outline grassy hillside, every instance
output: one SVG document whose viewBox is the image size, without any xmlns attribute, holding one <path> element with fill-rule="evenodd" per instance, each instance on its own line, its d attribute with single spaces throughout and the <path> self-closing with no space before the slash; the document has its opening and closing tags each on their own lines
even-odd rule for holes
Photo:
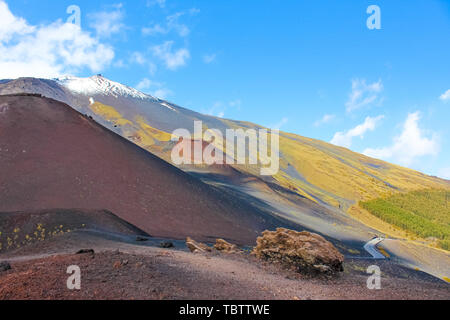
<svg viewBox="0 0 450 320">
<path fill-rule="evenodd" d="M 385 198 L 376 199 L 364 202 L 360 202 L 360 206 L 384 221 L 420 237 L 425 238 L 433 237 L 439 239 L 439 244 L 443 249 L 450 250 L 450 191 L 446 190 L 421 190 L 398 194 Z"/>
<path fill-rule="evenodd" d="M 274 176 L 272 181 L 313 201 L 330 205 L 345 211 L 353 205 L 359 202 L 379 198 L 384 198 L 393 194 L 429 188 L 440 189 L 450 189 L 449 181 L 426 175 L 416 171 L 364 156 L 347 149 L 335 146 L 325 142 L 288 133 L 280 132 L 280 172 Z M 165 132 L 151 117 L 136 113 L 125 118 L 121 109 L 97 102 L 89 107 L 95 114 L 123 136 L 167 161 L 170 161 L 170 153 L 173 145 L 170 141 L 170 132 Z M 210 122 L 206 116 L 203 120 L 204 129 L 209 127 L 214 128 L 218 120 L 224 128 L 242 129 L 257 129 L 262 127 L 252 123 L 215 118 L 211 117 Z M 252 165 L 234 165 L 236 169 L 252 175 L 259 175 L 259 167 Z M 185 111 L 179 108 L 177 115 L 183 115 Z M 217 144 L 218 149 L 223 149 L 223 145 Z M 186 117 L 191 116 L 190 112 Z"/>
<path fill-rule="evenodd" d="M 429 188 L 450 190 L 450 181 L 426 175 L 419 172 L 368 157 L 350 150 L 321 141 L 289 133 L 280 132 L 280 172 L 274 176 L 263 178 L 284 187 L 318 203 L 327 204 L 346 211 L 358 202 L 387 197 L 394 194 Z M 0 86 L 0 92 L 6 93 L 19 92 L 28 92 L 39 93 L 66 102 L 79 111 L 93 116 L 95 120 L 108 128 L 169 162 L 172 148 L 176 144 L 170 141 L 172 131 L 178 128 L 192 129 L 192 121 L 202 120 L 204 128 L 219 129 L 222 133 L 226 128 L 243 129 L 257 129 L 262 127 L 254 123 L 224 119 L 200 114 L 164 101 L 145 100 L 120 97 L 97 96 L 93 104 L 90 96 L 81 97 L 77 94 L 72 96 L 52 80 L 32 79 L 31 78 L 14 80 Z M 252 165 L 234 165 L 235 169 L 251 175 L 259 175 L 259 167 Z M 221 148 L 220 143 L 216 147 Z"/>
<path fill-rule="evenodd" d="M 352 205 L 359 202 L 387 196 L 395 193 L 418 190 L 425 188 L 444 189 L 450 188 L 450 182 L 429 176 L 416 171 L 365 156 L 344 148 L 338 147 L 325 142 L 287 133 L 281 133 L 280 140 L 280 145 L 282 156 L 282 172 L 275 177 L 281 183 L 304 191 L 317 200 L 346 210 Z"/>
</svg>

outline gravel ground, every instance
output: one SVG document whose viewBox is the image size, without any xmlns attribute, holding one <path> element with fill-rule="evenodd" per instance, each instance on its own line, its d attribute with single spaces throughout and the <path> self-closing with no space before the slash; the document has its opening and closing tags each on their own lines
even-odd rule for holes
<svg viewBox="0 0 450 320">
<path fill-rule="evenodd" d="M 91 236 L 73 234 L 68 237 L 63 237 L 54 242 L 53 251 L 49 250 L 52 246 L 52 241 L 40 243 L 35 247 L 1 256 L 0 260 L 9 260 L 13 269 L 0 273 L 0 299 L 195 299 L 300 299 L 443 299 L 450 300 L 450 286 L 444 282 L 431 277 L 423 273 L 401 267 L 389 261 L 349 260 L 345 262 L 345 271 L 335 278 L 312 278 L 259 261 L 247 254 L 192 254 L 180 246 L 180 242 L 176 242 L 176 249 L 164 249 L 153 246 L 105 240 Z M 381 290 L 368 290 L 366 284 L 367 279 L 366 268 L 372 264 L 377 264 L 382 271 Z M 67 289 L 66 282 L 69 276 L 66 272 L 69 265 L 78 265 L 81 270 L 81 290 L 72 291 Z M 73 254 L 79 249 L 88 247 L 95 249 L 96 254 Z M 61 248 L 65 248 L 64 252 L 51 256 Z M 27 255 L 31 249 L 34 255 Z M 75 243 L 74 237 L 79 237 Z"/>
</svg>

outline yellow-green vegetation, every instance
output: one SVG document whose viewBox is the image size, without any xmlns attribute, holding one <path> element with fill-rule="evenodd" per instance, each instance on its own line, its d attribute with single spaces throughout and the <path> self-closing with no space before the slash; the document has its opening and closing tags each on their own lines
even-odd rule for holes
<svg viewBox="0 0 450 320">
<path fill-rule="evenodd" d="M 154 128 L 149 125 L 145 120 L 145 118 L 141 116 L 136 116 L 136 123 L 135 128 L 133 128 L 134 132 L 132 135 L 135 143 L 144 148 L 148 148 L 156 144 L 158 141 L 167 142 L 171 140 L 171 134 L 165 132 Z"/>
<path fill-rule="evenodd" d="M 167 142 L 171 140 L 171 134 L 165 132 L 154 128 L 148 124 L 143 116 L 138 115 L 134 117 L 134 121 L 126 118 L 123 114 L 118 111 L 115 107 L 103 104 L 99 102 L 95 102 L 90 107 L 95 114 L 105 120 L 111 123 L 122 131 L 122 135 L 127 138 L 132 140 L 135 143 L 141 147 L 148 149 L 149 151 L 153 151 L 152 147 L 158 144 L 158 142 Z"/>
<path fill-rule="evenodd" d="M 344 148 L 338 147 L 322 141 L 287 133 L 280 132 L 280 171 L 273 177 L 278 184 L 315 202 L 322 202 L 341 209 L 345 211 L 353 205 L 359 202 L 392 195 L 401 192 L 431 188 L 450 188 L 450 183 L 439 178 L 428 176 L 416 171 L 391 164 L 356 153 Z M 168 140 L 168 134 L 150 127 L 141 117 L 136 120 L 144 134 L 150 139 L 165 141 L 160 135 Z M 223 124 L 232 129 L 262 128 L 260 126 L 246 122 L 242 122 L 222 119 Z M 259 166 L 248 165 L 234 165 L 238 170 L 249 174 L 259 175 Z M 149 142 L 143 144 L 141 140 L 140 145 L 145 144 L 147 148 L 165 159 L 170 158 L 161 154 L 161 150 Z M 215 146 L 222 150 L 226 150 L 224 146 L 216 142 Z M 270 151 L 270 142 L 268 148 Z"/>
<path fill-rule="evenodd" d="M 365 156 L 325 142 L 288 133 L 280 132 L 280 171 L 273 177 L 276 183 L 315 202 L 327 204 L 346 211 L 358 202 L 387 197 L 394 194 L 427 188 L 442 189 L 450 189 L 450 182 L 426 175 L 416 171 Z M 91 107 L 94 112 L 104 119 L 117 125 L 122 132 L 121 134 L 135 143 L 164 159 L 170 162 L 171 140 L 171 134 L 162 130 L 152 123 L 152 119 L 136 114 L 130 119 L 124 118 L 121 109 L 95 102 Z M 263 128 L 261 126 L 248 122 L 219 119 L 226 128 L 247 130 Z M 260 170 L 259 166 L 245 164 L 233 166 L 238 170 L 250 175 L 259 175 Z M 203 131 L 209 127 L 214 128 L 213 124 L 203 121 Z M 215 145 L 218 149 L 225 150 L 224 145 L 216 141 Z M 234 158 L 233 154 L 226 156 Z"/>
<path fill-rule="evenodd" d="M 411 235 L 407 232 L 398 227 L 388 223 L 372 214 L 358 205 L 354 205 L 346 212 L 351 216 L 366 225 L 382 233 L 385 238 L 390 238 L 388 237 L 403 239 L 411 239 Z M 426 240 L 424 239 L 416 239 L 419 240 Z"/>
<path fill-rule="evenodd" d="M 363 202 L 360 202 L 360 206 L 379 218 L 388 223 L 398 227 L 412 234 L 422 238 L 437 238 L 439 241 L 439 246 L 446 250 L 450 250 L 450 190 L 437 190 L 429 189 L 396 194 L 388 197 L 375 199 Z"/>
<path fill-rule="evenodd" d="M 323 202 L 345 210 L 353 204 L 362 201 L 388 196 L 399 192 L 417 190 L 425 188 L 450 188 L 450 184 L 444 180 L 425 175 L 419 172 L 371 158 L 325 142 L 282 132 L 280 136 L 280 143 L 281 159 L 280 164 L 281 170 L 274 178 L 282 185 L 292 190 L 298 189 Z"/>
<path fill-rule="evenodd" d="M 142 116 L 137 116 L 136 119 L 137 124 L 150 135 L 155 139 L 159 141 L 170 141 L 171 139 L 171 134 L 165 132 L 154 128 L 149 125 Z"/>
<path fill-rule="evenodd" d="M 377 248 L 379 252 L 385 256 L 385 257 L 389 258 L 390 256 L 390 255 L 382 246 L 378 246 Z"/>
<path fill-rule="evenodd" d="M 33 243 L 46 240 L 47 238 L 65 234 L 65 233 L 69 233 L 73 230 L 62 225 L 54 226 L 47 230 L 42 223 L 37 223 L 33 229 L 30 229 L 26 232 L 17 227 L 12 230 L 8 231 L 0 232 L 0 252 L 3 250 L 8 250 L 17 249 L 23 246 Z M 85 225 L 82 225 L 81 228 L 85 228 Z"/>
<path fill-rule="evenodd" d="M 114 107 L 102 104 L 103 103 L 95 102 L 90 106 L 93 112 L 100 116 L 106 120 L 112 122 L 116 125 L 119 126 L 123 126 L 127 124 L 133 125 L 132 124 L 130 120 L 124 118 L 121 113 L 118 112 Z"/>
<path fill-rule="evenodd" d="M 341 252 L 345 252 L 349 253 L 353 255 L 359 255 L 362 253 L 359 250 L 351 248 L 343 244 L 336 243 L 335 245 Z"/>
</svg>

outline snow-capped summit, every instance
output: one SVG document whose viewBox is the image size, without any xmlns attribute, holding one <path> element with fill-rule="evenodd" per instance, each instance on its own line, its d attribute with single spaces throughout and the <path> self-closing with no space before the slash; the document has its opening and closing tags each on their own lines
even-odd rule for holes
<svg viewBox="0 0 450 320">
<path fill-rule="evenodd" d="M 129 97 L 140 99 L 150 99 L 155 100 L 155 98 L 150 95 L 145 94 L 135 89 L 107 79 L 100 75 L 96 75 L 88 78 L 82 78 L 71 76 L 66 76 L 61 78 L 53 79 L 58 83 L 71 91 L 75 93 L 87 95 L 110 95 L 116 97 L 116 98 L 120 96 Z"/>
</svg>

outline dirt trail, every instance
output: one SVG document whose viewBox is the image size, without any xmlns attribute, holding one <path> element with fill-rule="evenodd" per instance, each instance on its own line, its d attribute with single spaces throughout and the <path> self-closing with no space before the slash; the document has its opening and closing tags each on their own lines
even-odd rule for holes
<svg viewBox="0 0 450 320">
<path fill-rule="evenodd" d="M 175 250 L 164 249 L 153 246 L 159 241 L 154 239 L 151 243 L 140 245 L 131 242 L 121 242 L 101 238 L 97 235 L 85 233 L 60 236 L 56 242 L 48 241 L 37 244 L 30 252 L 26 250 L 9 254 L 13 270 L 0 274 L 0 299 L 195 299 L 450 299 L 450 290 L 447 284 L 430 279 L 425 275 L 394 265 L 388 261 L 378 261 L 383 272 L 382 290 L 369 290 L 366 285 L 367 275 L 364 270 L 374 261 L 350 260 L 345 263 L 345 272 L 337 278 L 309 278 L 291 271 L 283 270 L 276 266 L 263 263 L 248 255 L 194 254 L 187 251 L 182 242 L 175 242 Z M 82 290 L 77 292 L 70 291 L 65 286 L 67 278 L 66 267 L 74 264 L 79 265 L 82 273 Z M 96 254 L 73 255 L 79 248 L 93 248 Z M 2 255 L 0 261 L 8 256 Z"/>
</svg>

